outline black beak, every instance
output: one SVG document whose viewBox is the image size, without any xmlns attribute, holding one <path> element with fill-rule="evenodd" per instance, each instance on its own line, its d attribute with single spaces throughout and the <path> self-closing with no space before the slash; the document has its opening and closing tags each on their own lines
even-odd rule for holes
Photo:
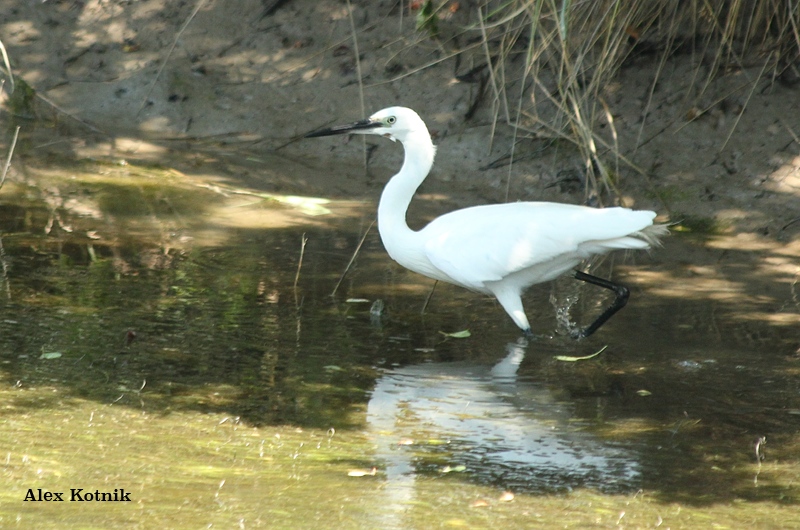
<svg viewBox="0 0 800 530">
<path fill-rule="evenodd" d="M 305 135 L 305 138 L 319 137 L 343 134 L 352 133 L 357 133 L 364 130 L 373 129 L 382 126 L 382 122 L 365 119 L 346 125 L 342 125 L 316 130 Z"/>
</svg>

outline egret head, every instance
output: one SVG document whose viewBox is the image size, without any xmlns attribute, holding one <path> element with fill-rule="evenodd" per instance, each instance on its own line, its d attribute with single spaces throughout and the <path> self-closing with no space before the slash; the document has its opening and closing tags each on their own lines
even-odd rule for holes
<svg viewBox="0 0 800 530">
<path fill-rule="evenodd" d="M 304 135 L 306 138 L 328 136 L 342 134 L 370 134 L 383 136 L 394 141 L 399 140 L 403 142 L 416 133 L 428 135 L 427 127 L 417 113 L 411 109 L 403 107 L 389 107 L 376 112 L 368 118 L 350 124 L 321 129 Z"/>
</svg>

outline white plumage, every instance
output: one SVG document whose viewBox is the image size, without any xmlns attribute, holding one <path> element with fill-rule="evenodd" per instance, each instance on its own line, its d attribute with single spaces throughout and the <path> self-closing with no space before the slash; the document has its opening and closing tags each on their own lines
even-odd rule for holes
<svg viewBox="0 0 800 530">
<path fill-rule="evenodd" d="M 522 202 L 465 208 L 438 217 L 421 230 L 413 231 L 407 225 L 406 212 L 414 194 L 431 169 L 436 151 L 424 122 L 413 110 L 402 107 L 390 107 L 373 114 L 370 118 L 348 125 L 319 130 L 306 135 L 312 137 L 351 133 L 380 135 L 403 144 L 405 151 L 403 167 L 384 187 L 378 209 L 378 226 L 383 244 L 391 257 L 406 268 L 429 277 L 495 296 L 513 320 L 526 334 L 530 334 L 530 326 L 522 305 L 521 294 L 529 286 L 554 279 L 575 267 L 586 258 L 618 249 L 645 249 L 657 243 L 659 238 L 667 233 L 666 226 L 652 224 L 656 214 L 651 211 L 635 211 L 619 207 L 602 209 L 548 202 Z M 574 335 L 587 337 L 625 304 L 628 294 L 626 288 L 578 271 L 576 278 L 614 290 L 617 295 L 615 303 L 592 324 Z"/>
</svg>

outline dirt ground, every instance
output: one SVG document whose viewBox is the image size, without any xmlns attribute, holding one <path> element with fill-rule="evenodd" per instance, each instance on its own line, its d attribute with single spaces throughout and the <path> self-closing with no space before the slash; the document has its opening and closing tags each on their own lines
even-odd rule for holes
<svg viewBox="0 0 800 530">
<path fill-rule="evenodd" d="M 485 60 L 478 30 L 466 30 L 477 18 L 478 1 L 453 2 L 442 13 L 438 40 L 415 29 L 414 13 L 394 0 L 353 2 L 352 23 L 346 2 L 339 0 L 294 0 L 276 3 L 257 0 L 224 1 L 106 0 L 17 0 L 0 4 L 0 33 L 17 77 L 17 93 L 4 103 L 27 133 L 44 135 L 18 156 L 34 158 L 44 151 L 61 151 L 77 157 L 112 157 L 159 162 L 166 152 L 199 163 L 201 152 L 270 156 L 254 186 L 296 194 L 376 200 L 381 186 L 403 155 L 399 147 L 379 138 L 368 140 L 370 172 L 364 175 L 362 142 L 344 139 L 304 140 L 299 136 L 317 127 L 362 118 L 358 77 L 362 79 L 365 114 L 393 104 L 413 107 L 426 120 L 439 148 L 435 170 L 420 192 L 423 199 L 436 199 L 436 212 L 463 205 L 497 202 L 508 200 L 584 201 L 581 159 L 565 142 L 543 142 L 538 137 L 517 144 L 515 164 L 485 169 L 511 151 L 512 130 L 501 117 L 496 121 L 491 90 L 467 119 L 479 88 L 473 83 L 457 81 L 456 76 Z M 755 56 L 744 66 L 724 69 L 699 95 L 695 73 L 704 71 L 702 56 L 686 53 L 666 62 L 653 89 L 657 61 L 653 55 L 628 62 L 605 93 L 622 152 L 641 170 L 619 166 L 620 201 L 628 206 L 657 209 L 663 220 L 684 221 L 689 228 L 751 238 L 794 260 L 800 252 L 800 86 L 777 83 L 763 69 L 767 57 Z M 37 93 L 34 99 L 24 89 L 25 83 Z M 350 23 L 355 26 L 359 61 Z"/>
</svg>

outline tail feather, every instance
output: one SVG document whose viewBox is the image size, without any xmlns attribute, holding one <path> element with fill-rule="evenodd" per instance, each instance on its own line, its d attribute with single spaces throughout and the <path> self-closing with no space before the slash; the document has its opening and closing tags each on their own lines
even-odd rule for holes
<svg viewBox="0 0 800 530">
<path fill-rule="evenodd" d="M 659 224 L 648 226 L 638 231 L 632 233 L 626 236 L 610 239 L 589 241 L 581 244 L 579 248 L 587 257 L 592 254 L 604 254 L 613 250 L 641 250 L 661 246 L 660 238 L 669 234 L 668 225 Z"/>
<path fill-rule="evenodd" d="M 655 225 L 648 226 L 641 230 L 631 235 L 645 241 L 649 247 L 662 247 L 661 238 L 669 235 L 669 225 L 663 224 L 653 224 Z"/>
</svg>

